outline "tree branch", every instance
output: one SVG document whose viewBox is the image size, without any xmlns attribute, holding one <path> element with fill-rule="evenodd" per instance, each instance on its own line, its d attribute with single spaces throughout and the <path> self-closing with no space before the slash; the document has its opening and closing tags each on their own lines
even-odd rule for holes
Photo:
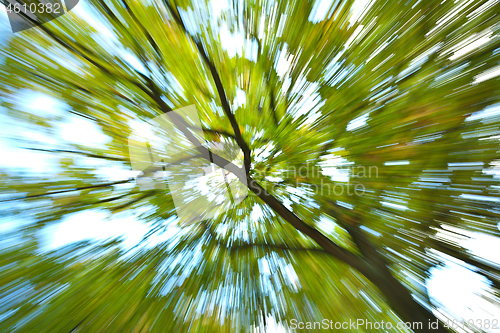
<svg viewBox="0 0 500 333">
<path fill-rule="evenodd" d="M 156 172 L 161 171 L 163 171 L 166 166 L 167 165 L 157 166 L 152 165 L 147 168 L 143 170 L 142 171 L 142 175 L 140 175 L 136 178 L 146 177 L 150 177 L 153 176 Z M 194 158 L 202 158 L 205 156 L 202 154 L 194 154 L 196 155 L 189 156 L 168 164 L 169 165 L 176 165 L 187 161 Z"/>
<path fill-rule="evenodd" d="M 126 161 L 125 159 L 116 157 L 106 156 L 99 155 L 85 152 L 68 150 L 52 149 L 47 149 L 28 147 L 24 147 L 24 149 L 32 150 L 37 151 L 52 152 L 63 153 L 67 153 L 83 155 L 88 157 L 95 158 L 110 160 L 115 161 L 122 161 L 122 162 Z"/>
<path fill-rule="evenodd" d="M 275 102 L 274 88 L 268 84 L 270 91 L 270 107 L 273 118 L 274 121 L 276 126 L 280 125 L 277 117 L 277 112 Z"/>
<path fill-rule="evenodd" d="M 338 259 L 361 271 L 365 271 L 364 259 L 346 249 L 343 248 L 333 242 L 316 229 L 308 225 L 286 207 L 272 195 L 266 191 L 263 187 L 250 177 L 248 177 L 248 186 L 253 192 L 273 209 L 277 213 L 299 231 L 308 236 L 329 253 Z"/>
<path fill-rule="evenodd" d="M 479 269 L 477 273 L 485 277 L 493 283 L 496 287 L 500 289 L 500 271 L 499 266 L 495 267 L 487 262 L 475 257 L 468 254 L 466 249 L 460 248 L 456 248 L 444 243 L 434 239 L 433 245 L 436 250 L 457 259 L 462 261 L 467 264 L 471 265 Z"/>
<path fill-rule="evenodd" d="M 71 53 L 84 59 L 104 73 L 112 78 L 116 79 L 115 75 L 122 77 L 119 73 L 113 73 L 107 68 L 103 65 L 92 59 L 87 55 L 89 54 L 94 57 L 99 58 L 90 50 L 86 47 L 81 44 L 78 44 L 79 47 L 83 49 L 84 52 L 81 51 L 72 46 L 68 42 L 64 41 L 59 37 L 57 36 L 44 25 L 39 25 L 32 19 L 25 14 L 21 12 L 20 15 L 37 26 L 48 35 L 56 42 L 64 48 Z M 137 87 L 147 95 L 151 98 L 153 98 L 153 94 L 143 87 L 142 83 L 135 81 L 131 79 L 126 80 Z M 146 77 L 141 73 L 135 71 L 140 77 L 144 79 Z"/>
<path fill-rule="evenodd" d="M 203 129 L 204 132 L 207 133 L 220 135 L 228 138 L 232 138 L 232 139 L 236 140 L 236 137 L 232 134 L 222 130 L 214 129 Z"/>
<path fill-rule="evenodd" d="M 236 141 L 242 150 L 244 155 L 245 172 L 229 161 L 211 152 L 200 144 L 198 140 L 190 133 L 184 121 L 172 113 L 170 118 L 190 141 L 195 145 L 204 158 L 233 173 L 242 181 L 260 198 L 265 202 L 282 217 L 298 230 L 311 238 L 327 252 L 355 268 L 359 268 L 362 262 L 358 256 L 339 246 L 318 231 L 301 220 L 254 180 L 245 174 L 249 172 L 251 163 L 251 152 L 243 137 L 229 104 L 219 75 L 214 64 L 210 60 L 201 43 L 194 38 L 187 30 L 178 12 L 172 8 L 169 2 L 165 1 L 166 5 L 176 21 L 195 44 L 202 58 L 210 70 L 220 98 L 224 111 L 230 122 L 233 129 Z M 138 73 L 145 82 L 151 91 L 146 90 L 139 82 L 130 81 L 154 100 L 164 113 L 172 111 L 161 97 L 161 93 L 152 80 L 143 74 Z M 61 45 L 72 53 L 79 55 L 108 75 L 112 75 L 109 70 L 86 55 L 67 44 L 42 25 L 41 29 Z M 104 187 L 129 182 L 133 179 L 123 181 L 70 189 L 37 195 L 5 200 L 3 202 L 63 193 L 84 189 Z M 80 46 L 84 48 L 85 52 L 92 54 L 87 48 Z"/>
<path fill-rule="evenodd" d="M 242 183 L 246 184 L 246 175 L 243 169 L 240 168 L 231 162 L 220 156 L 212 152 L 208 149 L 201 145 L 199 141 L 188 129 L 189 126 L 181 117 L 174 113 L 167 113 L 167 116 L 172 122 L 186 137 L 195 146 L 202 156 L 205 159 L 212 162 L 218 166 L 232 173 L 239 178 Z"/>
<path fill-rule="evenodd" d="M 196 46 L 202 58 L 209 69 L 216 86 L 224 111 L 229 120 L 234 132 L 236 141 L 243 152 L 244 156 L 244 165 L 247 174 L 249 172 L 251 164 L 251 152 L 248 145 L 244 140 L 238 125 L 229 105 L 220 77 L 214 64 L 210 59 L 204 49 L 202 44 L 193 37 L 187 30 L 179 13 L 171 5 L 168 1 L 164 1 L 175 20 L 194 43 Z"/>
<path fill-rule="evenodd" d="M 277 250 L 295 252 L 302 252 L 300 251 L 309 252 L 315 252 L 322 253 L 330 255 L 331 254 L 322 248 L 306 248 L 290 247 L 285 245 L 269 244 L 259 244 L 249 243 L 228 247 L 225 248 L 230 251 L 235 251 L 247 249 L 252 248 L 260 248 L 272 250 Z M 219 243 L 220 247 L 223 245 Z"/>
<path fill-rule="evenodd" d="M 95 188 L 99 188 L 111 186 L 115 185 L 124 184 L 130 182 L 134 180 L 134 178 L 129 179 L 115 182 L 113 182 L 100 184 L 82 187 L 79 187 L 63 190 L 40 194 L 28 196 L 14 198 L 3 200 L 0 201 L 1 202 L 8 202 L 18 200 L 28 199 L 33 198 L 46 196 L 51 195 L 60 194 L 69 192 L 82 190 Z"/>
</svg>

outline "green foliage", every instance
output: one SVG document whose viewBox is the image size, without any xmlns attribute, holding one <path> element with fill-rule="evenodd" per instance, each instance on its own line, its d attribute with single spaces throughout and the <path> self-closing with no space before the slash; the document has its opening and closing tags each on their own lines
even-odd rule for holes
<svg viewBox="0 0 500 333">
<path fill-rule="evenodd" d="M 180 228 L 179 234 L 156 246 L 122 251 L 118 241 L 104 244 L 75 244 L 47 254 L 39 249 L 37 235 L 73 213 L 100 208 L 120 218 L 133 211 L 151 228 L 150 236 L 167 228 L 175 219 L 175 208 L 169 190 L 140 191 L 133 178 L 111 179 L 98 172 L 100 167 L 131 169 L 127 138 L 134 130 L 132 121 L 147 121 L 171 109 L 195 104 L 208 138 L 238 145 L 238 129 L 251 152 L 252 163 L 249 175 L 304 222 L 350 253 L 369 258 L 362 243 L 370 244 L 400 283 L 423 303 L 431 305 L 424 285 L 430 269 L 442 262 L 441 252 L 476 267 L 498 288 L 498 269 L 460 247 L 458 235 L 473 232 L 498 236 L 498 160 L 500 121 L 493 110 L 500 101 L 500 76 L 482 80 L 500 63 L 498 4 L 491 1 L 373 1 L 365 11 L 359 1 L 334 1 L 323 20 L 312 22 L 319 5 L 309 1 L 236 1 L 218 13 L 206 1 L 90 1 L 82 12 L 77 9 L 49 23 L 11 36 L 2 51 L 0 88 L 2 103 L 9 116 L 28 128 L 58 137 L 56 129 L 64 117 L 80 118 L 95 124 L 110 140 L 102 147 L 64 142 L 57 147 L 26 144 L 57 159 L 59 172 L 40 174 L 7 170 L 2 171 L 0 206 L 6 217 L 28 222 L 3 240 L 4 248 L 0 253 L 1 319 L 0 332 L 246 332 L 269 323 L 270 317 L 284 325 L 292 318 L 305 321 L 364 319 L 397 323 L 401 317 L 380 285 L 354 266 L 332 255 L 250 191 L 245 201 L 209 221 Z M 41 92 L 64 103 L 64 116 L 37 113 L 20 108 L 19 93 Z M 217 72 L 238 127 L 231 125 L 213 70 Z M 246 45 L 235 54 L 226 46 L 242 39 Z M 236 37 L 231 41 L 222 41 L 226 27 Z M 240 90 L 245 93 L 246 103 L 235 103 Z M 349 183 L 337 175 L 345 170 Z"/>
</svg>

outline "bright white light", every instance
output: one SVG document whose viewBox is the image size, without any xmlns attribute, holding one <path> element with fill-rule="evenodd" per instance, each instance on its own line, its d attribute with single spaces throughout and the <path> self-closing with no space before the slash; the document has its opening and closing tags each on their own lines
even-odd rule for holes
<svg viewBox="0 0 500 333">
<path fill-rule="evenodd" d="M 264 214 L 260 205 L 256 204 L 253 207 L 251 214 L 251 217 L 252 221 L 256 221 L 260 219 L 260 218 L 264 216 Z"/>
<path fill-rule="evenodd" d="M 408 207 L 401 205 L 396 204 L 388 202 L 381 202 L 381 204 L 387 207 L 393 208 L 395 209 L 404 211 L 408 209 Z"/>
<path fill-rule="evenodd" d="M 88 240 L 89 241 L 104 241 L 119 238 L 123 239 L 123 246 L 126 248 L 131 248 L 140 243 L 143 239 L 150 229 L 148 225 L 141 222 L 133 215 L 122 217 L 110 217 L 108 212 L 101 210 L 87 210 L 81 212 L 72 214 L 63 218 L 62 222 L 56 225 L 51 226 L 42 231 L 42 238 L 43 250 L 53 250 L 72 243 Z M 164 234 L 156 235 L 145 244 L 151 246 L 166 240 L 179 230 L 173 224 Z"/>
<path fill-rule="evenodd" d="M 220 28 L 219 36 L 222 48 L 227 51 L 227 52 L 230 57 L 233 57 L 237 54 L 241 56 L 243 54 L 242 50 L 245 43 L 245 39 L 242 34 L 237 32 L 231 33 L 228 28 L 226 24 L 223 24 Z"/>
<path fill-rule="evenodd" d="M 367 126 L 367 121 L 369 117 L 369 113 L 368 113 L 361 116 L 350 121 L 347 126 L 346 130 L 349 131 L 353 131 L 353 130 Z"/>
<path fill-rule="evenodd" d="M 236 109 L 242 106 L 246 103 L 246 94 L 244 90 L 237 88 L 236 95 L 236 96 L 233 102 L 233 108 Z"/>
<path fill-rule="evenodd" d="M 338 205 L 352 210 L 354 207 L 353 205 L 339 200 L 337 200 L 337 203 Z"/>
<path fill-rule="evenodd" d="M 281 78 L 283 78 L 290 68 L 291 64 L 291 56 L 287 51 L 287 44 L 285 43 L 281 51 L 279 51 L 279 57 L 275 65 L 275 68 L 278 74 Z"/>
<path fill-rule="evenodd" d="M 457 163 L 448 163 L 448 167 L 460 167 L 477 166 L 483 166 L 483 162 L 459 162 Z"/>
<path fill-rule="evenodd" d="M 88 120 L 81 118 L 73 118 L 67 122 L 60 125 L 61 131 L 61 138 L 64 140 L 83 145 L 90 146 L 98 146 L 104 148 L 104 144 L 110 140 L 110 137 L 104 135 L 100 129 L 93 123 Z"/>
<path fill-rule="evenodd" d="M 129 217 L 112 220 L 107 220 L 108 215 L 105 211 L 92 210 L 88 210 L 80 213 L 73 214 L 64 218 L 60 224 L 52 228 L 53 230 L 50 236 L 51 240 L 49 247 L 53 249 L 78 241 L 89 240 L 101 240 L 112 239 L 117 237 L 124 236 L 127 247 L 132 246 L 141 241 L 143 236 L 147 233 L 147 226 L 137 221 L 133 217 Z"/>
<path fill-rule="evenodd" d="M 500 202 L 500 198 L 496 197 L 487 196 L 470 194 L 462 194 L 459 196 L 466 199 L 483 201 L 494 202 Z"/>
<path fill-rule="evenodd" d="M 147 74 L 147 70 L 146 69 L 141 62 L 136 56 L 129 52 L 125 51 L 121 51 L 119 52 L 124 60 L 134 69 L 138 71 L 143 74 Z"/>
<path fill-rule="evenodd" d="M 431 302 L 438 306 L 439 309 L 453 318 L 457 318 L 461 320 L 478 319 L 500 318 L 500 309 L 481 296 L 487 294 L 489 283 L 486 278 L 468 269 L 450 261 L 446 261 L 445 267 L 433 268 L 430 270 L 431 276 L 427 281 L 427 288 L 430 296 Z M 494 332 L 494 330 L 483 330 L 487 332 Z"/>
<path fill-rule="evenodd" d="M 21 169 L 27 169 L 31 172 L 36 173 L 45 173 L 49 172 L 54 173 L 61 172 L 57 166 L 56 168 L 58 158 L 52 154 L 44 152 L 22 149 L 18 149 L 14 147 L 5 140 L 0 138 L 0 166 L 3 167 L 11 168 L 17 171 Z"/>
<path fill-rule="evenodd" d="M 355 0 L 351 8 L 352 12 L 351 16 L 349 20 L 350 25 L 351 25 L 359 21 L 363 18 L 364 14 L 366 14 L 371 6 L 373 5 L 374 1 L 366 0 Z"/>
<path fill-rule="evenodd" d="M 314 23 L 316 23 L 322 21 L 326 18 L 333 3 L 333 0 L 317 0 L 314 4 L 314 6 L 308 19 L 310 21 Z"/>
<path fill-rule="evenodd" d="M 480 74 L 475 77 L 474 84 L 476 84 L 490 79 L 496 77 L 500 75 L 500 65 L 495 67 L 494 67 Z"/>
<path fill-rule="evenodd" d="M 348 48 L 352 42 L 356 39 L 362 30 L 364 26 L 362 25 L 361 25 L 357 27 L 346 42 L 344 46 L 346 48 Z"/>
<path fill-rule="evenodd" d="M 500 115 L 500 104 L 495 104 L 487 107 L 483 110 L 482 111 L 474 112 L 473 114 L 466 118 L 466 121 L 469 121 L 493 117 Z"/>
<path fill-rule="evenodd" d="M 88 6 L 81 0 L 71 11 L 78 16 L 84 21 L 93 27 L 97 32 L 98 30 L 99 35 L 104 37 L 108 39 L 108 40 L 117 41 L 117 38 L 113 32 L 105 25 L 101 21 L 98 17 L 93 14 Z"/>
<path fill-rule="evenodd" d="M 216 20 L 217 19 L 222 15 L 222 12 L 228 10 L 229 8 L 230 7 L 228 2 L 224 0 L 213 0 L 209 2 L 212 8 L 211 14 L 215 16 Z"/>
<path fill-rule="evenodd" d="M 34 112 L 39 115 L 45 117 L 55 116 L 59 116 L 63 114 L 63 110 L 65 107 L 65 103 L 62 102 L 51 96 L 41 93 L 37 93 L 35 92 L 28 97 L 27 105 L 30 111 Z"/>
<path fill-rule="evenodd" d="M 330 176 L 333 181 L 344 182 L 348 182 L 350 178 L 350 169 L 346 168 L 341 168 L 344 166 L 354 164 L 346 159 L 338 156 L 333 155 L 329 155 L 322 158 L 322 162 L 320 164 L 322 171 L 323 175 Z M 300 168 L 298 171 L 300 175 Z"/>
<path fill-rule="evenodd" d="M 267 176 L 264 178 L 272 182 L 278 182 L 283 181 L 283 178 L 279 177 Z"/>
<path fill-rule="evenodd" d="M 490 39 L 489 34 L 488 36 L 484 36 L 467 45 L 463 47 L 459 50 L 454 53 L 455 54 L 448 59 L 453 60 L 454 60 L 466 54 L 471 52 L 490 41 Z"/>
<path fill-rule="evenodd" d="M 408 165 L 411 163 L 407 160 L 402 160 L 400 161 L 392 161 L 386 162 L 383 164 L 387 166 L 400 165 Z"/>
</svg>

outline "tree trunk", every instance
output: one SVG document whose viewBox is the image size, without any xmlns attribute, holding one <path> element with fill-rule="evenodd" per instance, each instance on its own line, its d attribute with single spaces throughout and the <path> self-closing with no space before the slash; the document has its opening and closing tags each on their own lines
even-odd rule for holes
<svg viewBox="0 0 500 333">
<path fill-rule="evenodd" d="M 340 247 L 318 231 L 318 230 L 308 225 L 286 207 L 252 178 L 248 177 L 248 187 L 260 198 L 265 202 L 277 213 L 299 231 L 308 236 L 329 253 L 357 270 L 362 274 L 378 288 L 385 297 L 388 304 L 394 311 L 404 322 L 415 323 L 422 323 L 422 328 L 414 330 L 420 332 L 435 332 L 446 333 L 448 332 L 434 315 L 413 299 L 412 295 L 406 287 L 394 277 L 387 266 L 385 259 L 369 241 L 362 230 L 357 226 L 352 224 L 346 223 L 341 224 L 349 233 L 360 250 L 363 256 L 359 256 Z M 430 328 L 430 324 L 435 323 L 432 327 L 436 327 L 437 320 L 437 328 Z"/>
<path fill-rule="evenodd" d="M 365 232 L 359 228 L 359 225 L 348 221 L 348 223 L 340 223 L 349 233 L 363 255 L 363 267 L 359 271 L 380 290 L 385 297 L 388 304 L 401 319 L 406 323 L 422 323 L 422 328 L 413 331 L 426 332 L 449 332 L 437 318 L 434 314 L 430 312 L 415 300 L 410 292 L 391 272 L 384 257 L 370 241 L 366 236 Z M 356 222 L 360 222 L 361 217 L 358 217 Z"/>
<path fill-rule="evenodd" d="M 449 332 L 442 324 L 433 313 L 430 312 L 417 302 L 413 298 L 408 289 L 399 281 L 394 277 L 386 265 L 380 266 L 367 263 L 367 268 L 359 271 L 380 290 L 389 305 L 400 318 L 406 323 L 411 323 L 413 328 L 413 323 L 422 323 L 422 328 L 413 330 L 420 332 Z M 430 326 L 433 322 L 434 326 Z"/>
</svg>

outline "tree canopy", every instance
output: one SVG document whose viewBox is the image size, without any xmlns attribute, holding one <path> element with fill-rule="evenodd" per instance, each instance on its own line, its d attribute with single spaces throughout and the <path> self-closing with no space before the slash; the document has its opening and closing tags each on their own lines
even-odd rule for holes
<svg viewBox="0 0 500 333">
<path fill-rule="evenodd" d="M 4 136 L 11 145 L 48 157 L 51 167 L 42 171 L 2 167 L 0 206 L 3 217 L 14 225 L 2 235 L 0 330 L 16 332 L 251 332 L 273 331 L 271 320 L 284 329 L 292 329 L 290 319 L 307 322 L 362 320 L 392 323 L 394 332 L 410 331 L 396 326 L 400 321 L 425 323 L 441 319 L 439 331 L 445 331 L 446 314 L 435 309 L 425 286 L 431 270 L 451 258 L 488 280 L 488 303 L 499 305 L 500 266 L 464 248 L 462 240 L 475 235 L 499 236 L 500 30 L 498 1 L 412 1 L 189 1 L 91 0 L 81 2 L 71 11 L 41 26 L 10 35 L 1 42 L 0 87 Z M 244 186 L 245 196 L 193 223 L 181 223 L 172 194 L 172 184 L 148 189 L 139 187 L 139 172 L 133 172 L 130 138 L 152 120 L 194 104 L 203 130 L 196 154 L 232 175 L 231 185 Z M 149 227 L 145 238 L 133 248 L 124 248 L 119 240 L 74 243 L 55 250 L 43 251 L 39 237 L 71 215 L 95 210 L 122 221 L 132 216 Z M 75 120 L 87 135 L 81 142 L 66 141 L 60 131 Z M 229 189 L 218 177 L 203 185 L 210 198 Z M 217 151 L 217 144 L 232 148 L 228 157 Z M 94 131 L 105 138 L 102 144 L 93 142 Z M 354 331 L 375 331 L 362 327 Z"/>
</svg>

